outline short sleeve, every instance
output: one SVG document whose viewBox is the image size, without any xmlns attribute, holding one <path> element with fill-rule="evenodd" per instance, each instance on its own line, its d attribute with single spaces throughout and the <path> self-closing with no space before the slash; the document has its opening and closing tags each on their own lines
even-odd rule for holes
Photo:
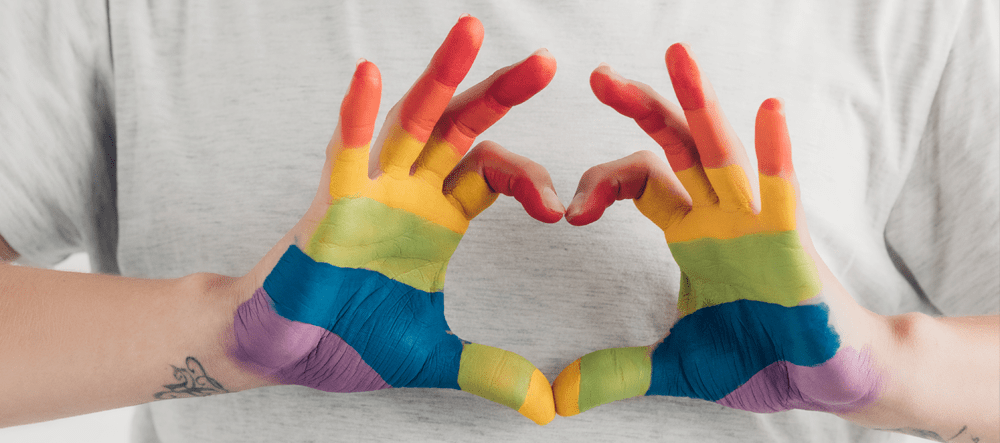
<svg viewBox="0 0 1000 443">
<path fill-rule="evenodd" d="M 0 2 L 0 233 L 21 256 L 20 262 L 37 266 L 51 266 L 73 252 L 89 252 L 94 271 L 112 273 L 116 271 L 114 256 L 117 239 L 114 175 L 115 157 L 111 55 L 107 3 L 103 0 Z"/>
<path fill-rule="evenodd" d="M 885 232 L 887 246 L 896 253 L 897 267 L 910 273 L 911 282 L 942 314 L 950 316 L 987 314 L 1000 312 L 1000 35 L 1000 2 L 992 0 L 972 0 L 967 4 L 937 90 L 920 146 L 904 187 L 891 212 Z"/>
</svg>

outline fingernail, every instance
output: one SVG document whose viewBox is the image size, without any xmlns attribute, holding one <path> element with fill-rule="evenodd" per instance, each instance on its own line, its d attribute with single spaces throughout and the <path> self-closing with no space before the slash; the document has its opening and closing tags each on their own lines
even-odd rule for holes
<svg viewBox="0 0 1000 443">
<path fill-rule="evenodd" d="M 541 196 L 547 207 L 557 212 L 565 212 L 565 207 L 562 205 L 553 189 L 546 187 L 541 191 Z"/>
<path fill-rule="evenodd" d="M 612 66 L 605 62 L 601 62 L 603 63 L 600 63 L 598 68 L 605 68 L 610 76 L 617 80 L 620 79 L 624 79 L 621 76 Z"/>
<path fill-rule="evenodd" d="M 566 217 L 574 217 L 580 214 L 582 204 L 584 203 L 582 194 L 577 193 L 573 198 L 566 213 Z"/>
<path fill-rule="evenodd" d="M 367 61 L 365 58 L 359 58 L 356 62 L 356 68 L 358 67 L 363 63 Z"/>
<path fill-rule="evenodd" d="M 460 15 L 459 20 L 460 20 L 467 17 L 471 17 L 471 14 L 467 13 L 464 13 Z"/>
<path fill-rule="evenodd" d="M 532 55 L 535 55 L 551 57 L 552 56 L 550 52 L 547 48 L 541 48 L 532 53 Z"/>
</svg>

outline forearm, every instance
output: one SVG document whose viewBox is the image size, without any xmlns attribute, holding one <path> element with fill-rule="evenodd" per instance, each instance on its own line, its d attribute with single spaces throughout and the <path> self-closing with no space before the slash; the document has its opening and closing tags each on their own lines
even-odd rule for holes
<svg viewBox="0 0 1000 443">
<path fill-rule="evenodd" d="M 873 427 L 911 434 L 938 441 L 981 442 L 1000 442 L 1000 316 L 934 318 L 916 313 L 889 318 L 888 329 L 891 368 L 884 382 L 885 389 L 880 400 L 869 409 L 845 418 Z"/>
<path fill-rule="evenodd" d="M 148 402 L 158 399 L 246 389 L 262 385 L 261 381 L 240 370 L 226 356 L 227 331 L 231 330 L 232 316 L 243 290 L 237 286 L 237 279 L 205 274 L 197 274 L 174 280 L 144 280 L 101 275 L 61 272 L 0 264 L 0 370 L 0 427 L 33 422 Z M 216 389 L 204 379 L 198 380 L 209 389 L 203 391 L 167 386 L 184 382 L 190 362 L 192 356 L 223 389 Z"/>
</svg>

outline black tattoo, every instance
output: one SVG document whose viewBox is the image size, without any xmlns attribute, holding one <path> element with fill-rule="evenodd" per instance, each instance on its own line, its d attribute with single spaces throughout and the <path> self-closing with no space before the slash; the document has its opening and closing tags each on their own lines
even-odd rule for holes
<svg viewBox="0 0 1000 443">
<path fill-rule="evenodd" d="M 193 357 L 188 356 L 186 360 L 186 368 L 181 368 L 171 365 L 173 369 L 173 376 L 179 383 L 173 384 L 169 384 L 162 386 L 167 389 L 153 395 L 157 399 L 168 399 L 190 397 L 202 397 L 216 394 L 229 393 L 219 382 L 207 375 L 203 367 L 199 361 Z"/>
<path fill-rule="evenodd" d="M 953 441 L 968 430 L 968 426 L 966 425 L 961 428 L 958 433 L 949 439 L 945 439 L 938 434 L 931 431 L 912 428 L 886 429 L 875 429 L 878 430 L 901 433 L 939 442 L 946 442 Z M 971 441 L 974 443 L 980 443 L 980 437 L 970 436 Z"/>
<path fill-rule="evenodd" d="M 882 430 L 901 433 L 931 440 L 939 442 L 947 442 L 940 435 L 936 433 L 931 431 L 912 428 L 900 428 L 898 429 L 882 429 Z"/>
<path fill-rule="evenodd" d="M 954 436 L 950 439 L 948 440 L 953 440 L 963 433 L 967 430 L 967 426 L 963 426 L 963 428 Z"/>
</svg>

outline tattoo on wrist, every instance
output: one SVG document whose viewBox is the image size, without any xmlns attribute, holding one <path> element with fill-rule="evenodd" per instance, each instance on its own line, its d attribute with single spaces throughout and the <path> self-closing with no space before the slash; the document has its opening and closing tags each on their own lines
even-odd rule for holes
<svg viewBox="0 0 1000 443">
<path fill-rule="evenodd" d="M 945 442 L 947 441 L 935 432 L 931 431 L 918 429 L 914 428 L 899 428 L 895 429 L 881 429 L 890 432 L 895 432 L 918 437 L 938 442 Z"/>
<path fill-rule="evenodd" d="M 165 390 L 154 394 L 154 398 L 158 400 L 163 399 L 184 398 L 191 397 L 202 397 L 217 394 L 221 394 L 230 392 L 216 380 L 207 375 L 201 363 L 193 357 L 189 356 L 186 360 L 186 368 L 181 368 L 171 365 L 173 369 L 173 376 L 179 383 L 164 385 Z"/>
<path fill-rule="evenodd" d="M 880 429 L 882 430 L 901 433 L 939 442 L 945 442 L 952 441 L 967 431 L 968 426 L 963 426 L 961 430 L 956 435 L 951 438 L 946 440 L 937 433 L 931 431 L 912 428 L 884 429 Z M 981 440 L 978 437 L 970 436 L 972 442 L 977 443 Z"/>
</svg>

